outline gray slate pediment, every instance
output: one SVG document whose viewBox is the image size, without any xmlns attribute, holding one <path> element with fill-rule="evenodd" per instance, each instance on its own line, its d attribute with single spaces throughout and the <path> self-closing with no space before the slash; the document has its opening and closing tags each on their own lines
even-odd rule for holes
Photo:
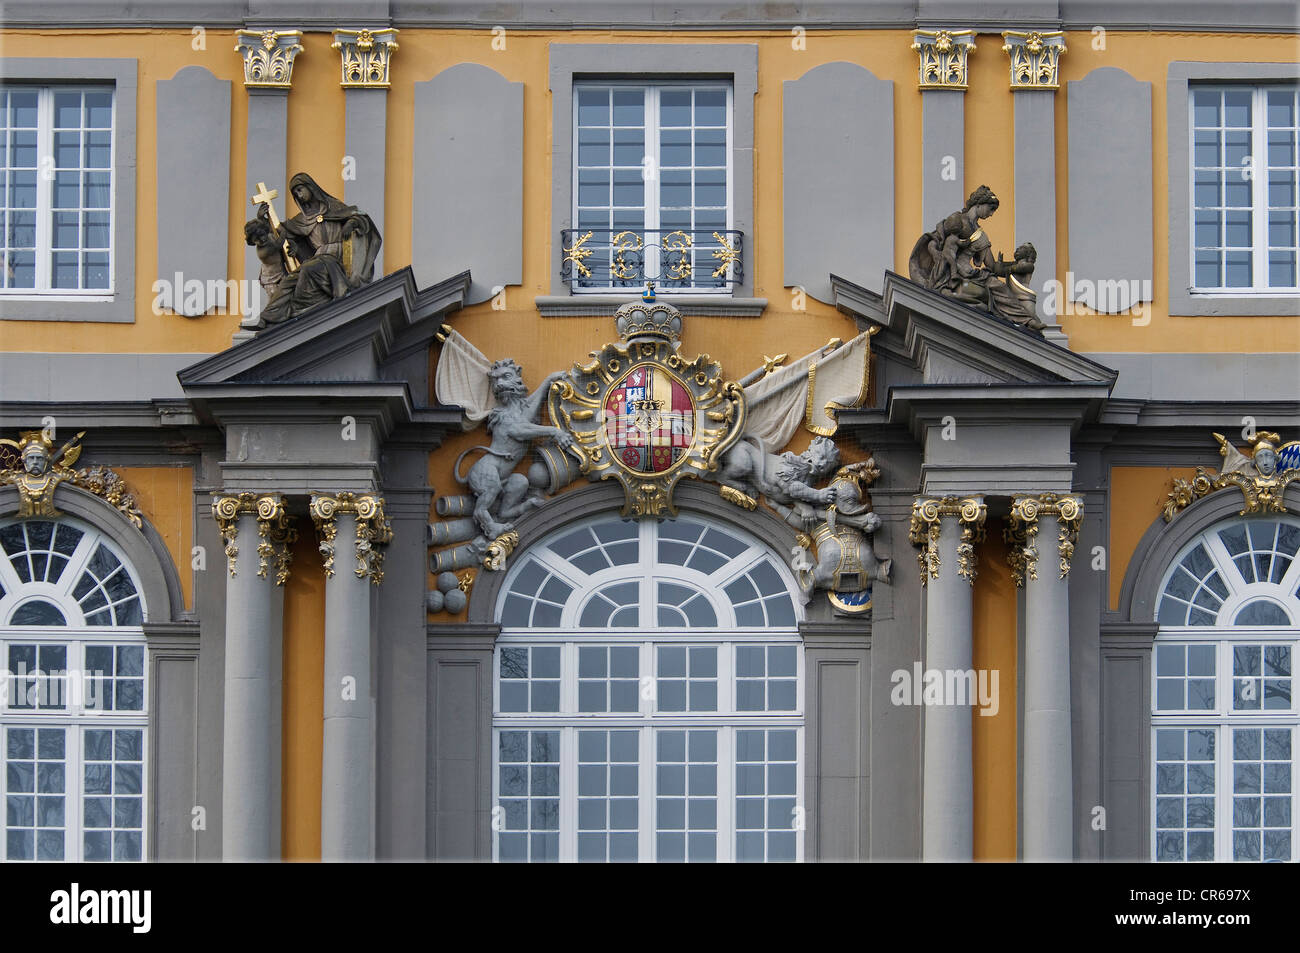
<svg viewBox="0 0 1300 953">
<path fill-rule="evenodd" d="M 885 379 L 929 386 L 990 385 L 1096 384 L 1109 388 L 1117 378 L 1117 372 L 1011 322 L 963 304 L 888 271 L 880 295 L 836 275 L 830 276 L 836 307 L 862 324 L 880 325 L 882 329 L 873 339 L 873 348 L 885 360 L 898 365 Z"/>
<path fill-rule="evenodd" d="M 389 369 L 414 353 L 426 350 L 447 313 L 462 306 L 471 279 L 467 271 L 424 289 L 417 289 L 411 268 L 405 267 L 301 316 L 263 330 L 254 337 L 177 372 L 183 388 L 240 383 L 272 383 L 371 382 L 394 379 Z"/>
</svg>

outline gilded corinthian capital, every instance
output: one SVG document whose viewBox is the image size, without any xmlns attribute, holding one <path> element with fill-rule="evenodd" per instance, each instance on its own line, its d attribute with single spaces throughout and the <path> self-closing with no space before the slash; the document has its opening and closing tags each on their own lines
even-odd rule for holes
<svg viewBox="0 0 1300 953">
<path fill-rule="evenodd" d="M 296 57 L 304 49 L 300 42 L 302 31 L 277 31 L 273 30 L 257 31 L 240 30 L 236 32 L 237 42 L 235 50 L 241 54 L 244 64 L 244 86 L 255 87 L 289 89 L 291 85 L 293 64 Z"/>
<path fill-rule="evenodd" d="M 1008 558 L 1017 587 L 1024 587 L 1026 580 L 1038 580 L 1036 569 L 1038 554 L 1036 543 L 1042 517 L 1056 517 L 1058 524 L 1058 546 L 1060 579 L 1068 575 L 1083 516 L 1083 503 L 1077 497 L 1047 493 L 1036 496 L 1021 496 L 1013 499 L 1004 538 L 1011 546 Z"/>
<path fill-rule="evenodd" d="M 922 548 L 918 556 L 922 586 L 931 578 L 938 579 L 941 562 L 938 545 L 941 532 L 941 520 L 945 517 L 956 517 L 961 523 L 961 537 L 957 549 L 957 574 L 972 585 L 977 575 L 976 558 L 973 545 L 985 539 L 986 504 L 979 498 L 962 498 L 947 496 L 939 499 L 931 498 L 914 500 L 908 540 Z"/>
<path fill-rule="evenodd" d="M 975 49 L 975 33 L 970 30 L 916 30 L 913 35 L 912 49 L 918 52 L 919 60 L 918 89 L 944 89 L 966 91 L 968 84 L 967 54 Z"/>
<path fill-rule="evenodd" d="M 291 557 L 290 546 L 299 536 L 286 512 L 281 496 L 275 495 L 260 495 L 250 492 L 219 496 L 212 503 L 213 514 L 223 538 L 230 577 L 236 577 L 238 521 L 240 515 L 256 515 L 259 540 L 257 551 L 259 559 L 257 576 L 264 579 L 273 561 L 275 568 L 275 585 L 282 586 L 288 580 Z"/>
<path fill-rule="evenodd" d="M 341 85 L 346 88 L 386 88 L 390 86 L 389 75 L 392 54 L 398 49 L 395 29 L 336 29 L 332 48 L 340 51 L 342 74 Z"/>
<path fill-rule="evenodd" d="M 341 492 L 335 495 L 312 494 L 309 511 L 316 526 L 326 577 L 333 576 L 338 513 L 354 514 L 356 525 L 355 557 L 357 561 L 355 573 L 358 578 L 369 578 L 375 586 L 383 581 L 383 552 L 379 548 L 392 540 L 391 524 L 384 514 L 384 501 L 382 497 Z"/>
<path fill-rule="evenodd" d="M 1007 31 L 1002 33 L 1004 40 L 1003 51 L 1008 53 L 1010 62 L 1010 86 L 1012 90 L 1025 89 L 1039 89 L 1054 90 L 1059 88 L 1059 56 L 1067 51 L 1062 32 L 1016 31 Z"/>
</svg>

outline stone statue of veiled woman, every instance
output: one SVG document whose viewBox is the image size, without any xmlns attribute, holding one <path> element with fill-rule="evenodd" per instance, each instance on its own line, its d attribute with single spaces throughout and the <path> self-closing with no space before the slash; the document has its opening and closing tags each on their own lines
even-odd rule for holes
<svg viewBox="0 0 1300 953">
<path fill-rule="evenodd" d="M 374 264 L 382 239 L 370 217 L 326 192 L 306 173 L 298 173 L 290 180 L 290 192 L 301 211 L 282 223 L 280 231 L 287 237 L 300 264 L 289 308 L 290 315 L 296 315 L 318 304 L 340 297 L 355 288 L 372 280 Z"/>
</svg>

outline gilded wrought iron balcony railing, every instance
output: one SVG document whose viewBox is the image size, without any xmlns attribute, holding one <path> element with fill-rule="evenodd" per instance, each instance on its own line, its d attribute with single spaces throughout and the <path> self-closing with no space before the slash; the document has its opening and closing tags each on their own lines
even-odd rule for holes
<svg viewBox="0 0 1300 953">
<path fill-rule="evenodd" d="M 730 292 L 743 281 L 743 233 L 737 230 L 642 230 L 589 228 L 561 230 L 562 256 L 561 276 L 574 291 L 594 291 L 643 287 L 647 281 L 654 281 L 659 291 L 687 290 L 705 292 Z"/>
</svg>

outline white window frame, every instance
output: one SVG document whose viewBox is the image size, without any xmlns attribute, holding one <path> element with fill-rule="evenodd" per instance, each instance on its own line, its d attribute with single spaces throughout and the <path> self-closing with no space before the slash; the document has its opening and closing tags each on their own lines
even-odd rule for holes
<svg viewBox="0 0 1300 953">
<path fill-rule="evenodd" d="M 81 624 L 81 609 L 71 591 L 99 544 L 105 545 L 121 563 L 139 596 L 142 619 L 149 618 L 138 574 L 105 532 L 81 520 L 62 516 L 0 519 L 0 525 L 37 521 L 72 525 L 84 534 L 61 572 L 59 585 L 41 581 L 22 582 L 13 569 L 9 556 L 0 548 L 0 585 L 6 594 L 0 599 L 0 675 L 6 687 L 0 701 L 0 762 L 8 763 L 7 732 L 9 728 L 59 728 L 64 730 L 64 861 L 81 861 L 84 855 L 84 732 L 89 729 L 129 729 L 141 732 L 141 787 L 139 795 L 141 806 L 141 863 L 149 858 L 149 716 L 151 708 L 150 658 L 142 626 L 96 626 Z M 86 707 L 86 648 L 95 645 L 133 645 L 142 649 L 142 708 L 127 712 Z M 64 708 L 36 709 L 14 707 L 10 688 L 9 649 L 11 644 L 60 645 L 68 646 L 63 694 Z M 62 626 L 14 626 L 3 623 L 16 608 L 32 600 L 33 596 L 58 606 L 65 618 L 78 623 Z M 8 836 L 0 836 L 0 860 L 7 860 Z M 6 798 L 9 794 L 7 769 L 0 785 Z M 75 691 L 69 685 L 74 676 L 82 681 Z"/>
<path fill-rule="evenodd" d="M 1300 250 L 1297 251 L 1296 286 L 1273 286 L 1268 283 L 1269 240 L 1268 235 L 1268 181 L 1269 173 L 1267 139 L 1267 95 L 1270 90 L 1296 89 L 1295 83 L 1235 83 L 1198 82 L 1189 84 L 1187 100 L 1189 216 L 1186 252 L 1192 294 L 1228 298 L 1276 297 L 1300 293 Z M 1252 161 L 1249 167 L 1243 167 L 1243 173 L 1248 171 L 1251 184 L 1252 235 L 1251 239 L 1252 281 L 1250 287 L 1203 286 L 1196 284 L 1196 214 L 1199 209 L 1195 199 L 1196 160 L 1195 155 L 1195 96 L 1198 91 L 1211 90 L 1221 92 L 1228 89 L 1249 89 L 1252 95 L 1251 113 L 1252 119 L 1250 157 Z M 1300 244 L 1300 224 L 1297 224 L 1297 240 Z M 1295 147 L 1300 151 L 1300 134 Z M 1300 191 L 1300 182 L 1294 185 Z"/>
<path fill-rule="evenodd" d="M 113 83 L 46 84 L 3 80 L 2 88 L 38 89 L 37 152 L 37 200 L 36 209 L 35 288 L 0 288 L 0 296 L 13 301 L 111 302 L 116 290 L 116 233 L 117 209 L 118 90 Z M 109 138 L 110 148 L 108 197 L 108 288 L 74 290 L 51 287 L 53 246 L 52 241 L 54 168 L 46 162 L 53 162 L 54 108 L 54 91 L 107 91 L 111 96 Z M 9 155 L 6 148 L 6 164 Z"/>
<path fill-rule="evenodd" d="M 749 548 L 715 573 L 722 581 L 705 594 L 713 598 L 716 618 L 728 618 L 721 608 L 726 599 L 721 587 L 749 571 L 765 556 L 778 571 L 795 605 L 796 624 L 778 629 L 762 627 L 671 627 L 644 624 L 633 628 L 578 628 L 579 614 L 591 594 L 619 579 L 640 582 L 640 619 L 657 621 L 657 579 L 677 580 L 700 589 L 701 572 L 656 560 L 657 522 L 646 520 L 637 524 L 638 562 L 585 573 L 571 566 L 546 546 L 549 541 L 611 517 L 601 517 L 566 526 L 527 550 L 548 570 L 568 570 L 564 581 L 575 584 L 564 606 L 560 627 L 503 629 L 493 653 L 492 794 L 494 812 L 501 807 L 500 732 L 523 729 L 560 732 L 559 810 L 559 859 L 564 862 L 578 857 L 578 731 L 586 729 L 630 729 L 638 731 L 638 859 L 644 863 L 657 861 L 657 732 L 667 729 L 715 729 L 717 741 L 717 862 L 736 860 L 736 731 L 747 729 L 784 729 L 796 732 L 796 811 L 790 822 L 795 835 L 795 863 L 804 860 L 804 818 L 807 813 L 805 782 L 805 660 L 797 625 L 802 613 L 793 595 L 796 585 L 786 566 L 758 542 L 723 524 L 717 528 L 747 543 Z M 581 646 L 638 646 L 638 712 L 578 712 L 578 660 Z M 658 648 L 662 646 L 704 646 L 717 648 L 717 702 L 715 711 L 658 711 L 657 692 L 646 692 L 647 685 L 658 685 Z M 547 645 L 560 646 L 560 711 L 552 713 L 502 712 L 500 667 L 503 649 Z M 743 645 L 795 645 L 796 702 L 792 711 L 737 711 L 736 652 Z M 493 823 L 492 860 L 501 860 L 497 824 Z M 502 605 L 514 578 L 513 572 L 502 588 Z M 524 569 L 524 559 L 516 558 L 514 574 Z M 708 524 L 707 518 L 691 515 L 691 520 Z"/>
<path fill-rule="evenodd" d="M 1284 606 L 1292 620 L 1300 620 L 1300 603 L 1295 594 L 1300 583 L 1300 553 L 1293 554 L 1290 565 L 1277 582 L 1244 582 L 1219 534 L 1222 530 L 1256 521 L 1296 524 L 1284 514 L 1269 514 L 1263 517 L 1224 520 L 1209 527 L 1182 546 L 1163 576 L 1157 598 L 1157 610 L 1172 577 L 1190 549 L 1202 543 L 1228 589 L 1214 626 L 1161 626 L 1154 640 L 1149 678 L 1151 704 L 1149 826 L 1149 857 L 1155 862 L 1158 842 L 1157 815 L 1158 799 L 1157 736 L 1160 729 L 1193 729 L 1214 731 L 1215 741 L 1214 827 L 1214 862 L 1233 861 L 1233 783 L 1232 730 L 1236 728 L 1291 730 L 1291 859 L 1300 859 L 1300 823 L 1296 823 L 1300 807 L 1300 750 L 1300 707 L 1295 690 L 1300 678 L 1295 671 L 1300 658 L 1300 631 L 1294 626 L 1234 626 L 1231 621 L 1245 604 L 1263 597 Z M 1233 708 L 1234 689 L 1233 648 L 1248 645 L 1285 645 L 1291 648 L 1291 703 L 1288 709 L 1263 709 L 1241 709 Z M 1215 647 L 1215 703 L 1213 709 L 1158 709 L 1159 648 L 1170 645 L 1211 645 Z"/>
<path fill-rule="evenodd" d="M 586 79 L 573 82 L 571 136 L 571 218 L 574 233 L 579 232 L 579 94 L 585 89 L 615 87 L 641 89 L 645 94 L 644 107 L 647 148 L 642 164 L 649 158 L 654 174 L 654 202 L 650 200 L 651 183 L 646 180 L 644 196 L 642 239 L 652 234 L 661 241 L 659 191 L 661 180 L 660 147 L 660 92 L 669 88 L 725 88 L 726 140 L 724 151 L 726 160 L 726 223 L 723 231 L 735 229 L 734 126 L 734 84 L 731 80 L 711 79 L 665 79 L 652 82 L 624 79 L 597 80 Z M 733 295 L 733 288 L 726 285 L 722 287 L 661 287 L 656 283 L 656 295 Z M 637 288 L 611 285 L 606 287 L 579 287 L 576 275 L 569 280 L 569 290 L 575 294 L 633 293 Z M 660 248 L 656 245 L 643 248 L 645 271 L 661 274 Z M 728 266 L 729 281 L 734 266 Z M 611 203 L 613 183 L 611 178 Z"/>
</svg>

